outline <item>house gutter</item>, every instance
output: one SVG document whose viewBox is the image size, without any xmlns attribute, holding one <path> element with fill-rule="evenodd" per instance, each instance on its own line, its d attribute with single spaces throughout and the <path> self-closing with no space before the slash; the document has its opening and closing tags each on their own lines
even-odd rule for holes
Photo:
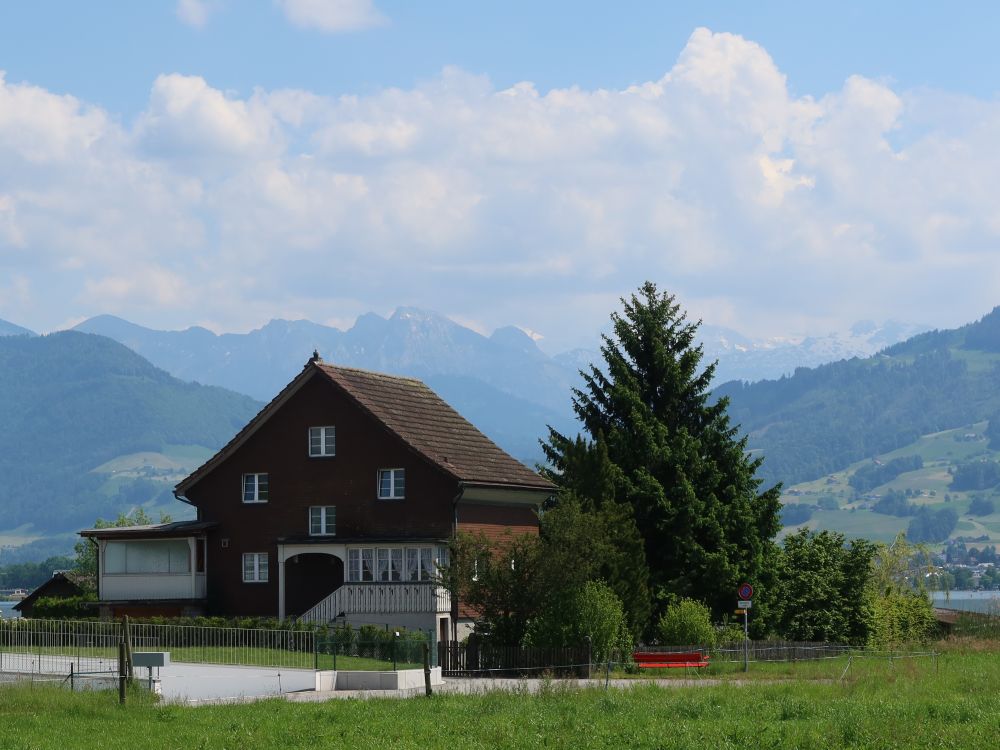
<svg viewBox="0 0 1000 750">
<path fill-rule="evenodd" d="M 457 536 L 458 530 L 458 514 L 457 507 L 464 494 L 466 486 L 464 482 L 459 482 L 459 490 L 452 502 L 453 508 L 453 537 Z"/>
<path fill-rule="evenodd" d="M 174 488 L 173 494 L 176 499 L 182 502 L 193 506 L 193 503 L 189 499 L 184 496 L 182 492 Z"/>
</svg>

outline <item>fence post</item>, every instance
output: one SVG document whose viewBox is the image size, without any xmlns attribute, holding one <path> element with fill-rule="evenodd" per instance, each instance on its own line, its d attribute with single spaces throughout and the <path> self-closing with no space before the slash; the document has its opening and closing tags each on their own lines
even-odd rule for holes
<svg viewBox="0 0 1000 750">
<path fill-rule="evenodd" d="M 129 616 L 125 615 L 123 619 L 123 640 L 125 648 L 125 661 L 127 672 L 127 678 L 130 685 L 134 678 L 134 671 L 132 665 L 132 658 L 131 637 L 129 620 Z"/>
<path fill-rule="evenodd" d="M 123 639 L 119 644 L 119 705 L 125 705 L 126 701 L 126 645 Z"/>
<path fill-rule="evenodd" d="M 71 661 L 70 665 L 70 669 L 69 680 L 70 684 L 71 692 L 75 692 L 74 666 Z"/>
<path fill-rule="evenodd" d="M 425 695 L 429 697 L 433 695 L 432 694 L 430 664 L 430 649 L 428 644 L 425 640 L 422 644 L 425 690 Z"/>
<path fill-rule="evenodd" d="M 588 634 L 585 638 L 587 653 L 587 663 L 585 675 L 585 678 L 589 680 L 591 677 L 592 649 L 592 638 Z"/>
<path fill-rule="evenodd" d="M 400 636 L 399 631 L 395 631 L 392 641 L 392 650 L 393 672 L 398 671 L 397 664 L 397 643 Z"/>
</svg>

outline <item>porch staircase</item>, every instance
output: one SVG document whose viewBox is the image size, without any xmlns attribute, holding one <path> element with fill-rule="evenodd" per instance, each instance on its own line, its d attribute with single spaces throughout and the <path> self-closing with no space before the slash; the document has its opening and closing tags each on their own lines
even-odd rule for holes
<svg viewBox="0 0 1000 750">
<path fill-rule="evenodd" d="M 430 583 L 345 583 L 299 617 L 300 621 L 329 624 L 349 615 L 375 615 L 450 612 L 451 606 L 450 593 L 445 589 Z"/>
</svg>

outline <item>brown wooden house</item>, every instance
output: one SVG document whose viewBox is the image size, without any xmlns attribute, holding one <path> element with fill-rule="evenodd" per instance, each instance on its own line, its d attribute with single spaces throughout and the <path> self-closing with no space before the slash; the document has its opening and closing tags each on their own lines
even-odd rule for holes
<svg viewBox="0 0 1000 750">
<path fill-rule="evenodd" d="M 435 583 L 437 566 L 446 560 L 448 540 L 458 531 L 537 533 L 537 507 L 555 491 L 552 484 L 507 454 L 418 380 L 325 364 L 316 354 L 288 386 L 211 459 L 175 487 L 175 496 L 197 508 L 197 521 L 124 529 L 89 529 L 80 533 L 99 544 L 99 595 L 106 615 L 145 608 L 228 615 L 296 616 L 306 620 L 388 624 L 436 630 L 441 637 L 455 637 L 459 623 L 459 603 Z"/>
</svg>

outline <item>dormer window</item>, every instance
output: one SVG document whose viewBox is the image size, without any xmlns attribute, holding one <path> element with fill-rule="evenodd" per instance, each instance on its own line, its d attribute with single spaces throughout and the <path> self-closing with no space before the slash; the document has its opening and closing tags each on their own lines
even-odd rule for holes
<svg viewBox="0 0 1000 750">
<path fill-rule="evenodd" d="M 402 467 L 393 469 L 380 469 L 378 473 L 378 499 L 389 500 L 403 499 L 405 495 L 405 471 Z"/>
<path fill-rule="evenodd" d="M 335 455 L 335 426 L 309 427 L 309 457 L 327 457 Z"/>
<path fill-rule="evenodd" d="M 267 473 L 249 473 L 243 475 L 243 491 L 242 500 L 244 504 L 267 503 L 269 498 L 269 478 Z"/>
</svg>

